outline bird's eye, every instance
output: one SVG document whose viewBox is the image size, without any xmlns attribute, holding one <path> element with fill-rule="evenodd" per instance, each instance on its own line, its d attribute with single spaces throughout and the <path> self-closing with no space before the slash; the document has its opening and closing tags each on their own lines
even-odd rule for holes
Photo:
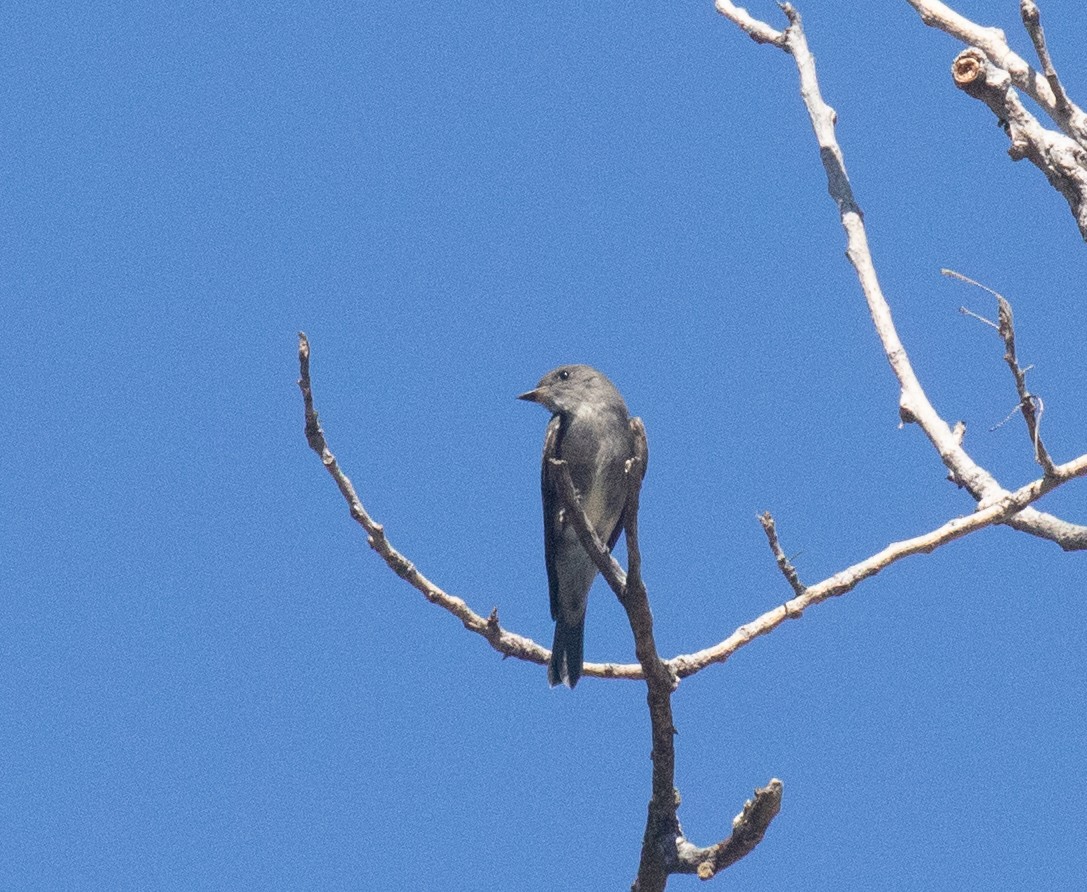
<svg viewBox="0 0 1087 892">
<path fill-rule="evenodd" d="M 560 371 L 558 375 L 559 379 L 564 381 L 570 378 L 570 371 L 565 369 Z"/>
</svg>

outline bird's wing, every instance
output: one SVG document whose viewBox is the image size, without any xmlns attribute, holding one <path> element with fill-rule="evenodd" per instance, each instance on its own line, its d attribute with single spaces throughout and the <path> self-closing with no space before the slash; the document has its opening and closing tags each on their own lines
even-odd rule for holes
<svg viewBox="0 0 1087 892">
<path fill-rule="evenodd" d="M 620 535 L 624 531 L 626 510 L 625 505 L 616 524 L 609 537 L 607 544 L 609 551 L 613 549 Z M 644 448 L 643 460 L 641 464 L 640 478 L 644 479 L 648 463 L 648 446 L 646 441 Z M 635 445 L 639 435 L 635 421 L 637 420 L 632 418 L 629 423 L 633 434 Z M 640 419 L 637 424 L 640 426 Z"/>
<path fill-rule="evenodd" d="M 541 478 L 542 500 L 543 505 L 545 558 L 549 587 L 551 614 L 553 620 L 558 619 L 558 579 L 556 567 L 556 547 L 562 530 L 562 502 L 554 476 L 554 470 L 550 464 L 550 459 L 559 458 L 559 446 L 561 438 L 562 418 L 556 414 L 550 421 L 546 430 L 542 461 Z"/>
<path fill-rule="evenodd" d="M 640 418 L 630 418 L 630 425 L 636 440 L 641 438 L 644 450 L 642 457 L 641 478 L 643 480 L 647 470 L 649 457 L 647 440 L 644 434 L 644 426 Z M 639 434 L 639 427 L 641 431 Z"/>
</svg>

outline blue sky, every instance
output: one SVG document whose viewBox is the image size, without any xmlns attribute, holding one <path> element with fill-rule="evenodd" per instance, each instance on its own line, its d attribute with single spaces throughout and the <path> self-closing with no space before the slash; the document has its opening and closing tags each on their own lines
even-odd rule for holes
<svg viewBox="0 0 1087 892">
<path fill-rule="evenodd" d="M 546 413 L 513 399 L 558 363 L 587 362 L 606 371 L 647 426 L 652 457 L 642 497 L 642 545 L 659 646 L 666 656 L 707 646 L 788 597 L 755 517 L 769 509 L 804 580 L 813 583 L 884 546 L 972 510 L 917 428 L 897 429 L 896 390 L 851 271 L 789 58 L 743 37 L 704 1 L 661 4 L 9 4 L 0 13 L 2 370 L 7 396 L 0 524 L 0 720 L 0 889 L 627 889 L 636 869 L 649 786 L 649 728 L 640 684 L 587 679 L 573 692 L 547 689 L 544 667 L 503 659 L 391 574 L 371 551 L 303 437 L 295 333 L 309 333 L 317 404 L 333 449 L 391 540 L 434 580 L 519 633 L 550 642 L 537 478 Z M 761 847 L 716 884 L 749 889 L 1052 889 L 1078 886 L 1087 870 L 1087 618 L 1083 610 L 1083 557 L 999 528 L 901 564 L 682 684 L 675 699 L 680 820 L 699 844 L 722 838 L 750 790 L 776 776 L 785 782 L 784 807 Z M 986 295 L 938 275 L 951 266 L 1003 292 L 1015 305 L 1021 357 L 1046 405 L 1042 431 L 1057 461 L 1085 451 L 1087 259 L 1065 203 L 1026 162 L 1012 164 L 992 115 L 953 89 L 947 69 L 960 46 L 923 26 L 906 3 L 812 2 L 800 6 L 896 323 L 931 399 L 948 420 L 964 419 L 971 453 L 1010 487 L 1038 474 L 1019 418 L 991 431 L 1016 405 L 996 334 L 956 311 L 996 312 Z M 1086 10 L 1070 0 L 1043 4 L 1052 54 L 1072 95 L 1087 102 Z M 589 659 L 633 660 L 624 614 L 600 582 L 591 597 L 586 646 Z M 1014 2 L 956 4 L 959 11 L 1005 28 L 1019 53 L 1029 56 Z M 1085 522 L 1083 486 L 1070 485 L 1041 506 Z M 750 11 L 780 24 L 769 2 Z"/>
</svg>

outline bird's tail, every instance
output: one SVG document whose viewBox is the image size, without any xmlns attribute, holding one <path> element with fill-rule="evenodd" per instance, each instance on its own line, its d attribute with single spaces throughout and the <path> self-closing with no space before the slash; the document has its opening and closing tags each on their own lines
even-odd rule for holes
<svg viewBox="0 0 1087 892">
<path fill-rule="evenodd" d="M 579 623 L 571 625 L 564 622 L 560 616 L 556 621 L 551 658 L 548 669 L 548 683 L 553 687 L 561 683 L 573 689 L 582 674 L 583 660 L 584 619 Z"/>
</svg>

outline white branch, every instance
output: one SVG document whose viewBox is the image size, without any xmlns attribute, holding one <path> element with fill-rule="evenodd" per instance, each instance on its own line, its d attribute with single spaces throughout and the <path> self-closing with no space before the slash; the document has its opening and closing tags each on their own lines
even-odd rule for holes
<svg viewBox="0 0 1087 892">
<path fill-rule="evenodd" d="M 918 13 L 924 24 L 941 30 L 965 44 L 980 49 L 992 64 L 1006 71 L 1014 84 L 1037 102 L 1060 129 L 1083 147 L 1087 149 L 1087 115 L 1063 96 L 1055 94 L 1050 82 L 1010 48 L 1003 30 L 979 25 L 957 13 L 940 0 L 906 0 Z"/>
<path fill-rule="evenodd" d="M 899 560 L 912 555 L 927 553 L 985 527 L 998 524 L 1063 483 L 1078 477 L 1087 476 L 1087 453 L 1070 462 L 1055 467 L 1053 475 L 1042 477 L 965 517 L 953 519 L 929 533 L 889 545 L 878 553 L 847 568 L 819 583 L 806 588 L 803 594 L 767 612 L 752 622 L 739 627 L 733 634 L 718 644 L 692 654 L 678 656 L 669 661 L 679 678 L 687 677 L 714 663 L 724 662 L 735 652 L 758 637 L 767 634 L 788 619 L 798 618 L 807 608 L 833 597 L 844 594 L 866 579 L 872 577 Z"/>
</svg>

